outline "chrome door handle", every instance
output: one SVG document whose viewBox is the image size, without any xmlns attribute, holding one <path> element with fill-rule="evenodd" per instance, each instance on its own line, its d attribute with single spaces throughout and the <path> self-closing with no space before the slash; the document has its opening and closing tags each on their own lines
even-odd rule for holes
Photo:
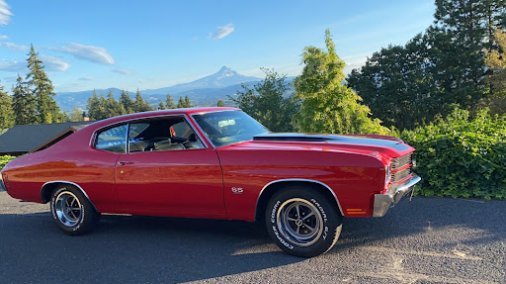
<svg viewBox="0 0 506 284">
<path fill-rule="evenodd" d="M 121 166 L 134 164 L 134 162 L 130 161 L 120 161 L 117 163 Z"/>
</svg>

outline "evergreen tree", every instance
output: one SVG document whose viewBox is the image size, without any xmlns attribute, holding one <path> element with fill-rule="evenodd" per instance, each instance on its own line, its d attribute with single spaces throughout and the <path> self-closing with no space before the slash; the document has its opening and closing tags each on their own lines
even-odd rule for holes
<svg viewBox="0 0 506 284">
<path fill-rule="evenodd" d="M 374 114 L 388 125 L 393 125 L 399 128 L 413 128 L 418 125 L 429 122 L 441 115 L 445 116 L 450 113 L 455 105 L 472 110 L 480 106 L 478 102 L 487 96 L 493 96 L 494 88 L 486 80 L 485 51 L 498 50 L 498 45 L 493 34 L 493 28 L 506 29 L 506 0 L 436 0 L 435 22 L 424 33 L 416 36 L 404 46 L 388 47 L 370 57 L 361 69 L 352 71 L 347 81 L 358 93 L 370 107 Z"/>
<path fill-rule="evenodd" d="M 334 43 L 328 30 L 326 30 L 325 38 L 326 50 L 315 47 L 306 47 L 303 54 L 303 60 L 304 66 L 302 74 L 295 79 L 296 94 L 302 101 L 301 109 L 297 116 L 295 121 L 298 129 L 304 132 L 323 133 L 374 133 L 383 134 L 388 133 L 388 129 L 382 127 L 379 120 L 370 118 L 370 109 L 360 103 L 362 99 L 350 88 L 343 84 L 345 63 L 336 55 Z"/>
<path fill-rule="evenodd" d="M 218 100 L 217 105 L 217 107 L 224 107 L 225 105 L 224 101 L 222 100 Z"/>
<path fill-rule="evenodd" d="M 126 113 L 125 109 L 124 109 L 123 105 L 122 105 L 116 101 L 113 95 L 112 91 L 109 91 L 107 98 L 106 106 L 105 108 L 108 114 L 108 117 L 111 117 L 121 115 Z"/>
<path fill-rule="evenodd" d="M 152 110 L 148 103 L 145 102 L 141 95 L 140 91 L 138 90 L 137 90 L 134 103 L 134 111 L 137 112 L 143 112 Z"/>
<path fill-rule="evenodd" d="M 55 95 L 53 86 L 51 81 L 44 70 L 43 62 L 38 57 L 38 56 L 32 44 L 29 52 L 27 62 L 29 72 L 26 77 L 28 87 L 35 97 L 38 122 L 43 123 L 49 123 L 62 122 L 63 116 L 53 97 Z"/>
<path fill-rule="evenodd" d="M 134 112 L 133 110 L 134 104 L 128 92 L 129 91 L 122 90 L 121 93 L 119 100 L 119 102 L 123 108 L 124 110 L 124 114 L 132 113 Z"/>
<path fill-rule="evenodd" d="M 165 108 L 165 106 L 163 102 L 161 101 L 160 101 L 158 106 L 158 110 L 164 110 Z"/>
<path fill-rule="evenodd" d="M 188 96 L 185 96 L 184 101 L 184 106 L 185 108 L 189 108 L 192 107 L 192 104 Z"/>
<path fill-rule="evenodd" d="M 167 95 L 166 100 L 166 101 L 165 105 L 166 109 L 175 109 L 176 107 L 175 103 L 174 102 L 173 97 L 171 95 Z"/>
<path fill-rule="evenodd" d="M 177 105 L 177 108 L 183 108 L 185 107 L 185 103 L 183 97 L 179 97 Z"/>
<path fill-rule="evenodd" d="M 12 98 L 13 109 L 15 118 L 15 124 L 19 125 L 28 124 L 33 124 L 37 123 L 38 119 L 36 109 L 36 103 L 34 98 L 32 94 L 23 81 L 23 79 L 18 75 L 15 86 L 12 90 L 13 95 Z"/>
<path fill-rule="evenodd" d="M 88 114 L 91 120 L 100 120 L 106 118 L 107 116 L 105 113 L 105 105 L 102 104 L 102 102 L 101 97 L 103 100 L 103 96 L 98 97 L 96 91 L 94 90 L 92 95 L 88 100 L 87 108 L 88 110 Z"/>
<path fill-rule="evenodd" d="M 4 90 L 3 86 L 0 85 L 0 130 L 3 130 L 12 127 L 15 121 L 14 120 L 14 115 L 12 107 L 12 100 L 11 96 L 7 94 Z"/>
<path fill-rule="evenodd" d="M 230 96 L 229 98 L 240 108 L 265 126 L 270 130 L 274 132 L 289 132 L 295 130 L 292 123 L 293 118 L 299 107 L 297 100 L 292 96 L 288 98 L 284 98 L 284 94 L 288 91 L 288 86 L 285 76 L 281 76 L 273 70 L 263 69 L 266 75 L 264 80 L 256 84 L 251 88 L 243 84 L 243 91 L 238 92 L 239 96 L 235 98 Z M 221 99 L 218 103 L 223 102 Z"/>
</svg>

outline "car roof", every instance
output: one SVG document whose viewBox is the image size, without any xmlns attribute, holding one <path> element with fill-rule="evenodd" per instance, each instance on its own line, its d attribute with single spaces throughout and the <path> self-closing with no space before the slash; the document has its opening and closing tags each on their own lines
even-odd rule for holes
<svg viewBox="0 0 506 284">
<path fill-rule="evenodd" d="M 237 111 L 241 109 L 230 107 L 195 107 L 193 108 L 184 108 L 164 110 L 151 111 L 129 114 L 117 116 L 98 121 L 90 125 L 92 129 L 93 128 L 100 128 L 104 126 L 124 122 L 122 121 L 127 121 L 145 118 L 179 114 L 180 115 L 187 115 L 202 114 L 214 112 L 229 111 Z"/>
</svg>

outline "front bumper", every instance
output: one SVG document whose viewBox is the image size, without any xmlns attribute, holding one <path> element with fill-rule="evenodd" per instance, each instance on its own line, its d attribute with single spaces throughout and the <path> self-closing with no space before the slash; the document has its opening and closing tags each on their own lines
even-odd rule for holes
<svg viewBox="0 0 506 284">
<path fill-rule="evenodd" d="M 393 193 L 389 194 L 375 194 L 374 198 L 373 217 L 383 217 L 391 206 L 396 204 L 407 194 L 413 190 L 415 184 L 422 180 L 419 176 L 414 175 L 411 179 L 397 187 Z"/>
</svg>

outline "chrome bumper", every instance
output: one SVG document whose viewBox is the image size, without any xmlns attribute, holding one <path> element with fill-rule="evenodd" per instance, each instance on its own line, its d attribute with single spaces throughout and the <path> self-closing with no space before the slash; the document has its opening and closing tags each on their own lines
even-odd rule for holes
<svg viewBox="0 0 506 284">
<path fill-rule="evenodd" d="M 397 204 L 402 198 L 404 196 L 413 190 L 415 184 L 422 180 L 420 177 L 415 175 L 410 180 L 396 188 L 394 192 L 390 194 L 375 194 L 374 198 L 373 217 L 381 217 L 385 215 L 389 208 L 393 205 Z"/>
</svg>

